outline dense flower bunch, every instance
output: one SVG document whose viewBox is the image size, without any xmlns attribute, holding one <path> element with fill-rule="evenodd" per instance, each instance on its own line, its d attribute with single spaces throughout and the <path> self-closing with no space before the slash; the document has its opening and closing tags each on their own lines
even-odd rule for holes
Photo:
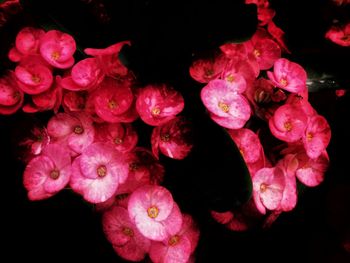
<svg viewBox="0 0 350 263">
<path fill-rule="evenodd" d="M 316 186 L 324 180 L 324 176 L 329 164 L 329 160 L 326 149 L 331 137 L 331 131 L 326 119 L 317 113 L 308 101 L 308 92 L 306 84 L 307 74 L 301 66 L 287 59 L 281 57 L 281 52 L 285 46 L 281 37 L 278 42 L 263 26 L 264 22 L 250 40 L 239 44 L 230 43 L 220 46 L 220 51 L 212 57 L 195 61 L 189 70 L 192 78 L 201 83 L 207 84 L 201 89 L 201 98 L 212 120 L 226 129 L 239 149 L 248 167 L 253 184 L 253 197 L 251 201 L 239 210 L 220 213 L 212 210 L 212 216 L 219 222 L 226 225 L 230 229 L 238 231 L 245 230 L 264 215 L 268 213 L 265 223 L 270 224 L 280 213 L 292 210 L 297 202 L 297 179 L 303 184 L 310 187 Z M 257 119 L 263 120 L 267 125 L 256 125 Z M 268 1 L 251 1 L 261 6 Z"/>
<path fill-rule="evenodd" d="M 191 132 L 190 123 L 183 117 L 177 115 L 184 109 L 184 100 L 181 94 L 165 84 L 138 87 L 132 73 L 120 62 L 118 55 L 121 48 L 130 42 L 120 42 L 104 49 L 86 48 L 85 53 L 88 57 L 75 63 L 74 54 L 76 50 L 76 43 L 72 36 L 57 30 L 45 31 L 37 28 L 25 27 L 17 34 L 14 47 L 9 52 L 10 60 L 17 63 L 15 69 L 6 73 L 0 80 L 0 114 L 14 114 L 20 107 L 24 112 L 31 113 L 53 110 L 55 113 L 44 128 L 38 127 L 33 130 L 33 136 L 22 143 L 28 150 L 25 159 L 27 163 L 23 179 L 30 200 L 40 200 L 48 198 L 68 187 L 96 206 L 98 210 L 103 211 L 103 227 L 107 238 L 121 257 L 133 261 L 140 261 L 148 254 L 153 262 L 188 262 L 196 247 L 199 236 L 199 231 L 190 215 L 183 214 L 169 191 L 160 185 L 165 171 L 159 160 L 159 152 L 171 158 L 182 159 L 188 155 L 192 147 L 188 136 Z M 144 123 L 154 126 L 151 140 L 152 144 L 152 151 L 138 146 L 138 134 L 132 124 L 139 116 Z"/>
</svg>

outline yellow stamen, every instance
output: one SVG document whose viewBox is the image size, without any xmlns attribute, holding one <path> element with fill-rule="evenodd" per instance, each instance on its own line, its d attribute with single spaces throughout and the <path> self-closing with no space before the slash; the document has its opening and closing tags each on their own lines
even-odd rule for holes
<svg viewBox="0 0 350 263">
<path fill-rule="evenodd" d="M 230 109 L 229 107 L 230 106 L 225 103 L 221 102 L 220 101 L 218 105 L 219 107 L 223 112 L 228 113 Z"/>
<path fill-rule="evenodd" d="M 97 175 L 100 177 L 102 177 L 106 176 L 107 172 L 107 167 L 104 165 L 100 165 L 97 169 Z"/>
<path fill-rule="evenodd" d="M 158 216 L 159 212 L 158 208 L 154 206 L 150 207 L 147 209 L 148 216 L 151 218 L 156 218 Z"/>
</svg>

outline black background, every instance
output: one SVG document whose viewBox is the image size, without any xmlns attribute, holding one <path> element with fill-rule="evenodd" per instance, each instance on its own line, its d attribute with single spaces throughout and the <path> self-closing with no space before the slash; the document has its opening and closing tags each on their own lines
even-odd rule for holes
<svg viewBox="0 0 350 263">
<path fill-rule="evenodd" d="M 327 118 L 331 126 L 333 135 L 329 148 L 331 163 L 325 182 L 316 188 L 306 190 L 300 197 L 296 209 L 281 216 L 269 230 L 255 229 L 245 233 L 230 232 L 210 218 L 208 212 L 209 208 L 226 209 L 235 198 L 235 180 L 226 169 L 224 156 L 219 153 L 228 146 L 217 136 L 215 128 L 208 124 L 197 127 L 203 139 L 214 142 L 205 146 L 213 156 L 209 171 L 219 170 L 216 174 L 206 173 L 198 165 L 204 163 L 200 156 L 194 156 L 195 163 L 166 161 L 166 185 L 173 193 L 182 210 L 191 214 L 196 218 L 201 231 L 201 238 L 196 254 L 197 262 L 249 262 L 253 260 L 276 262 L 297 260 L 309 262 L 350 262 L 350 257 L 343 247 L 344 241 L 350 242 L 350 181 L 348 164 L 349 134 L 348 130 L 350 94 L 340 98 L 335 97 L 334 87 L 349 88 L 349 49 L 337 46 L 325 40 L 323 35 L 335 19 L 344 22 L 349 19 L 349 8 L 338 9 L 327 1 L 281 1 L 271 1 L 277 12 L 275 21 L 286 33 L 287 43 L 293 53 L 289 57 L 305 66 L 310 76 L 317 78 L 327 75 L 337 82 L 334 86 L 324 86 L 320 91 L 310 94 L 310 100 L 319 113 Z M 181 1 L 56 1 L 23 1 L 24 13 L 10 21 L 1 31 L 1 53 L 3 58 L 19 29 L 24 25 L 34 25 L 56 21 L 73 35 L 81 48 L 92 47 L 105 47 L 116 42 L 128 39 L 133 40 L 133 47 L 125 52 L 126 59 L 141 83 L 166 82 L 183 92 L 186 102 L 185 114 L 196 112 L 192 117 L 206 118 L 200 112 L 204 110 L 199 101 L 198 94 L 201 86 L 189 78 L 188 68 L 193 59 L 205 54 L 225 41 L 247 39 L 255 30 L 256 16 L 254 7 L 246 7 L 239 1 L 218 0 L 207 3 L 197 0 Z M 19 113 L 9 117 L 0 116 L 0 166 L 2 206 L 1 217 L 5 221 L 1 225 L 2 257 L 10 256 L 10 262 L 23 258 L 38 262 L 62 260 L 88 260 L 102 262 L 123 262 L 115 253 L 103 235 L 99 214 L 79 197 L 68 190 L 64 190 L 51 199 L 38 202 L 28 202 L 22 183 L 23 164 L 18 159 L 18 139 L 29 130 L 30 117 Z M 148 127 L 143 127 L 141 136 L 146 143 L 150 131 Z M 10 68 L 12 64 L 2 58 L 1 69 Z M 45 121 L 50 114 L 40 114 L 38 120 Z"/>
</svg>

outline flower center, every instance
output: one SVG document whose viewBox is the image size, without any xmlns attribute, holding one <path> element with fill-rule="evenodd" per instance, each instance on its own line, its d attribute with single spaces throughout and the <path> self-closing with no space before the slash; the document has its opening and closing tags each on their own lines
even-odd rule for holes
<svg viewBox="0 0 350 263">
<path fill-rule="evenodd" d="M 54 60 L 58 60 L 60 57 L 60 53 L 58 51 L 54 51 L 53 53 L 52 51 L 51 58 Z"/>
<path fill-rule="evenodd" d="M 159 212 L 158 208 L 155 206 L 151 206 L 153 207 L 149 207 L 147 210 L 148 216 L 151 218 L 156 218 L 158 216 Z"/>
<path fill-rule="evenodd" d="M 125 234 L 126 236 L 133 237 L 134 235 L 134 233 L 132 229 L 127 227 L 124 227 L 122 231 L 124 235 Z"/>
<path fill-rule="evenodd" d="M 117 137 L 114 139 L 114 143 L 118 145 L 119 145 L 123 143 L 123 139 Z"/>
<path fill-rule="evenodd" d="M 102 177 L 106 176 L 107 172 L 107 167 L 104 165 L 100 165 L 97 169 L 97 175 L 100 177 Z"/>
<path fill-rule="evenodd" d="M 235 77 L 234 76 L 230 74 L 230 75 L 226 77 L 226 80 L 231 83 L 233 83 L 235 81 Z"/>
<path fill-rule="evenodd" d="M 84 131 L 83 127 L 79 125 L 78 125 L 76 126 L 75 126 L 73 131 L 74 131 L 75 134 L 82 134 Z"/>
<path fill-rule="evenodd" d="M 162 140 L 160 141 L 167 142 L 170 140 L 170 134 L 166 133 L 168 134 L 165 134 L 161 135 L 160 139 Z"/>
<path fill-rule="evenodd" d="M 254 49 L 253 53 L 255 57 L 260 57 L 261 56 L 261 52 L 257 49 Z"/>
<path fill-rule="evenodd" d="M 263 182 L 260 186 L 260 192 L 262 192 L 262 193 L 266 191 L 267 189 L 267 185 L 264 183 Z"/>
<path fill-rule="evenodd" d="M 131 171 L 135 171 L 139 169 L 139 165 L 137 163 L 133 162 L 129 164 L 129 170 Z"/>
<path fill-rule="evenodd" d="M 341 39 L 341 40 L 346 42 L 350 41 L 350 34 L 345 34 Z"/>
<path fill-rule="evenodd" d="M 228 113 L 230 109 L 229 105 L 227 105 L 227 104 L 223 102 L 219 102 L 218 107 L 219 105 L 219 107 L 223 112 Z"/>
<path fill-rule="evenodd" d="M 214 70 L 212 69 L 207 69 L 205 72 L 205 76 L 208 77 L 212 77 L 213 73 L 214 75 Z"/>
<path fill-rule="evenodd" d="M 108 103 L 108 108 L 112 110 L 115 109 L 118 105 L 118 103 L 114 100 L 110 100 Z"/>
<path fill-rule="evenodd" d="M 313 134 L 311 133 L 307 133 L 306 137 L 307 141 L 311 141 L 313 138 Z"/>
<path fill-rule="evenodd" d="M 151 110 L 152 115 L 156 116 L 160 114 L 161 111 L 160 110 L 158 107 L 156 107 Z"/>
<path fill-rule="evenodd" d="M 50 174 L 50 178 L 54 180 L 58 179 L 60 175 L 60 174 L 59 170 L 55 169 L 51 171 Z"/>
<path fill-rule="evenodd" d="M 168 244 L 170 246 L 174 246 L 179 243 L 180 239 L 181 238 L 177 235 L 172 236 L 170 239 L 169 237 Z"/>
<path fill-rule="evenodd" d="M 285 78 L 281 78 L 283 79 L 279 79 L 281 80 L 279 81 L 282 87 L 286 87 L 288 83 L 288 82 Z"/>
<path fill-rule="evenodd" d="M 18 101 L 20 98 L 20 92 L 16 91 L 17 92 L 14 92 L 12 96 L 13 96 L 14 99 Z"/>
<path fill-rule="evenodd" d="M 292 124 L 289 122 L 285 122 L 284 125 L 285 130 L 289 132 L 290 131 L 292 130 Z"/>
<path fill-rule="evenodd" d="M 41 82 L 41 78 L 39 76 L 35 75 L 34 74 L 31 78 L 32 81 L 36 84 L 37 84 Z"/>
</svg>

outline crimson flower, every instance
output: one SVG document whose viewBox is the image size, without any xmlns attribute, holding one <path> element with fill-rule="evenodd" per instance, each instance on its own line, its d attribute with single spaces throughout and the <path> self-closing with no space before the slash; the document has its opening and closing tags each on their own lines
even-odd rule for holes
<svg viewBox="0 0 350 263">
<path fill-rule="evenodd" d="M 183 110 L 184 106 L 184 100 L 181 93 L 169 87 L 164 84 L 160 85 L 150 85 L 145 87 L 140 90 L 137 96 L 136 105 L 136 109 L 139 114 L 141 119 L 148 125 L 157 126 L 161 125 L 167 122 L 172 119 Z"/>
<path fill-rule="evenodd" d="M 102 221 L 103 227 L 104 232 L 108 240 L 113 246 L 118 255 L 127 260 L 132 261 L 141 261 L 149 250 L 151 242 L 139 232 L 134 223 L 130 220 L 128 212 L 126 208 L 119 206 L 113 206 L 110 210 L 106 211 L 103 215 Z"/>
<path fill-rule="evenodd" d="M 51 65 L 57 68 L 63 69 L 70 68 L 74 64 L 74 60 L 73 55 L 76 49 L 76 44 L 74 38 L 68 34 L 57 30 L 51 30 L 47 32 L 41 37 L 40 44 L 40 53 L 45 60 Z"/>
</svg>

